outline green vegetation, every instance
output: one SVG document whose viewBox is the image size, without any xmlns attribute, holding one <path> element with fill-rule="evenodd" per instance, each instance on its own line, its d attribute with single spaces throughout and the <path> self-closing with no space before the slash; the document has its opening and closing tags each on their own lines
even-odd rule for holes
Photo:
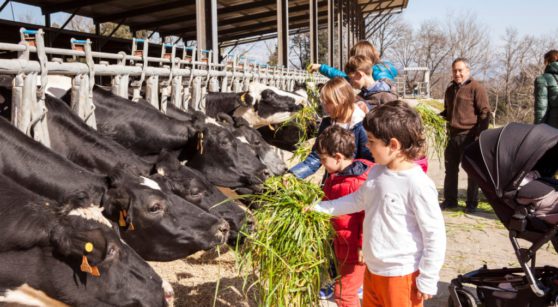
<svg viewBox="0 0 558 307">
<path fill-rule="evenodd" d="M 334 233 L 329 216 L 312 211 L 304 212 L 303 209 L 321 199 L 323 194 L 319 186 L 293 178 L 272 177 L 265 182 L 264 194 L 252 196 L 252 200 L 259 209 L 254 212 L 255 228 L 251 233 L 244 233 L 246 240 L 242 246 L 237 247 L 240 268 L 250 270 L 259 278 L 247 287 L 257 287 L 257 300 L 259 306 L 309 306 L 318 305 L 319 301 L 318 295 L 323 279 L 327 277 L 330 259 L 334 259 L 331 243 Z"/>
<path fill-rule="evenodd" d="M 446 122 L 434 109 L 427 104 L 421 102 L 416 106 L 416 110 L 419 114 L 423 122 L 425 133 L 427 139 L 427 143 L 434 147 L 428 147 L 428 151 L 433 150 L 436 154 L 439 160 L 441 161 L 443 157 L 443 153 L 445 149 L 447 143 Z M 429 154 L 432 152 L 428 152 Z"/>
</svg>

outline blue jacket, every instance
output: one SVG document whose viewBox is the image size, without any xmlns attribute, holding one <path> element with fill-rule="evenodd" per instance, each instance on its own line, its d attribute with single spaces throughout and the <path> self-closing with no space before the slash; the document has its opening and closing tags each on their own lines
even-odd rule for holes
<svg viewBox="0 0 558 307">
<path fill-rule="evenodd" d="M 299 179 L 303 179 L 315 173 L 321 166 L 320 158 L 317 152 L 316 144 L 314 144 L 311 152 L 305 160 L 292 167 L 289 171 Z M 366 146 L 367 142 L 367 136 L 364 128 L 362 122 L 359 122 L 350 129 L 353 133 L 355 137 L 356 146 L 354 159 L 366 159 L 372 161 L 374 161 L 370 152 Z M 332 125 L 331 118 L 327 117 L 322 120 L 322 121 L 318 130 L 318 136 L 328 127 Z"/>
<path fill-rule="evenodd" d="M 372 77 L 377 81 L 383 79 L 389 79 L 393 81 L 398 74 L 396 69 L 391 62 L 387 61 L 383 61 L 376 64 L 373 67 Z M 347 75 L 342 71 L 336 68 L 329 66 L 325 64 L 321 64 L 319 71 L 321 74 L 329 78 L 340 77 L 347 79 Z"/>
</svg>

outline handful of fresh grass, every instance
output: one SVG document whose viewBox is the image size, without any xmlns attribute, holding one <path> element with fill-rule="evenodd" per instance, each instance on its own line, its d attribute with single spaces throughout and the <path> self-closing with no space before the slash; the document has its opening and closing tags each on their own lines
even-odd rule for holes
<svg viewBox="0 0 558 307">
<path fill-rule="evenodd" d="M 312 211 L 303 212 L 303 209 L 321 199 L 323 193 L 318 186 L 292 177 L 285 179 L 278 177 L 272 177 L 265 182 L 263 194 L 253 196 L 252 200 L 259 208 L 254 213 L 255 227 L 251 233 L 245 233 L 246 238 L 244 244 L 237 248 L 241 268 L 249 268 L 257 277 L 256 281 L 249 287 L 256 286 L 258 295 L 257 300 L 260 306 L 310 306 L 319 304 L 318 294 L 323 278 L 327 276 L 330 260 L 334 258 L 331 242 L 334 232 L 330 222 L 330 216 Z"/>
<path fill-rule="evenodd" d="M 447 143 L 446 122 L 442 117 L 435 112 L 433 108 L 428 105 L 421 102 L 415 108 L 422 120 L 426 136 L 428 143 L 432 145 L 435 152 L 439 160 L 441 160 Z M 431 150 L 430 145 L 427 150 Z"/>
</svg>

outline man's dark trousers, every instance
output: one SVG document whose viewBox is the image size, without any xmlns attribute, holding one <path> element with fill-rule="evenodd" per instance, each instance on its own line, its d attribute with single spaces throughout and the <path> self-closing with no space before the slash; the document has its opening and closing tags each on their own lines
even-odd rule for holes
<svg viewBox="0 0 558 307">
<path fill-rule="evenodd" d="M 449 134 L 448 143 L 444 152 L 445 164 L 444 195 L 444 207 L 453 207 L 457 206 L 458 190 L 458 181 L 459 165 L 462 159 L 464 149 L 469 145 L 475 141 L 475 135 L 470 132 L 465 132 L 454 135 Z M 478 184 L 470 177 L 468 177 L 467 195 L 466 202 L 467 208 L 476 208 L 478 204 Z"/>
</svg>

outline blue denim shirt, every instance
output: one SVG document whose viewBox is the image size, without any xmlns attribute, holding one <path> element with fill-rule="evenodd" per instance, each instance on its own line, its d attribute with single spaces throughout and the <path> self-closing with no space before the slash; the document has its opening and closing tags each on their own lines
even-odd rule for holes
<svg viewBox="0 0 558 307">
<path fill-rule="evenodd" d="M 289 169 L 289 172 L 293 174 L 299 179 L 303 179 L 315 173 L 321 166 L 320 158 L 317 151 L 316 144 L 314 144 L 311 152 L 306 159 Z M 360 159 L 366 159 L 374 162 L 374 160 L 370 152 L 366 146 L 367 142 L 367 135 L 362 123 L 363 122 L 359 122 L 350 129 L 353 133 L 355 137 L 355 158 Z M 318 136 L 328 127 L 332 125 L 331 117 L 325 117 L 321 123 L 318 132 Z"/>
</svg>

